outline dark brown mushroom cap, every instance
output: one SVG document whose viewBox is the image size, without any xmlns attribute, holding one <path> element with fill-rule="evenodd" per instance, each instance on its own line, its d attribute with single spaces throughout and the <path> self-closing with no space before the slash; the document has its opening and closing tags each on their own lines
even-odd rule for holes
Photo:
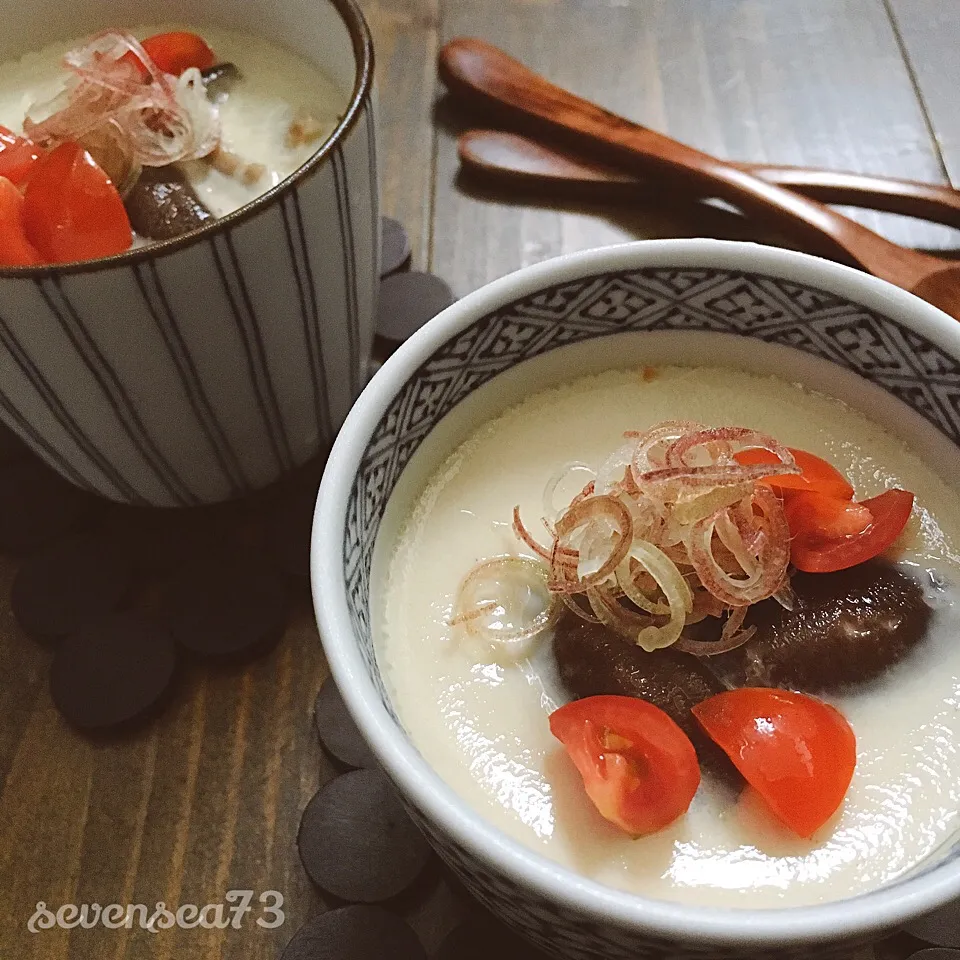
<svg viewBox="0 0 960 960">
<path fill-rule="evenodd" d="M 125 198 L 125 205 L 133 228 L 140 236 L 155 240 L 166 240 L 188 233 L 213 218 L 213 214 L 204 206 L 180 169 L 175 164 L 161 167 L 145 167 L 138 180 Z"/>
<path fill-rule="evenodd" d="M 710 666 L 732 685 L 784 687 L 810 693 L 835 693 L 877 678 L 909 654 L 928 632 L 931 613 L 919 584 L 885 561 L 871 561 L 844 571 L 828 574 L 796 574 L 792 581 L 796 597 L 795 609 L 788 611 L 772 600 L 757 605 L 748 616 L 747 623 L 757 625 L 757 635 L 745 645 L 712 661 Z"/>
</svg>

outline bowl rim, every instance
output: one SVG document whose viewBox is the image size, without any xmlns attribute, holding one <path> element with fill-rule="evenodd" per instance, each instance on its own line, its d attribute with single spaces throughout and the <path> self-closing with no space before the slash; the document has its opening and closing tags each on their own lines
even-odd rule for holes
<svg viewBox="0 0 960 960">
<path fill-rule="evenodd" d="M 329 3 L 336 9 L 348 30 L 356 63 L 355 80 L 345 112 L 331 134 L 310 157 L 279 183 L 229 214 L 217 218 L 181 236 L 130 249 L 110 256 L 65 263 L 17 267 L 0 267 L 0 279 L 39 279 L 54 275 L 61 276 L 95 272 L 116 267 L 129 266 L 173 253 L 234 227 L 251 218 L 293 189 L 318 169 L 355 126 L 364 107 L 372 97 L 375 64 L 373 42 L 369 27 L 355 0 L 313 0 L 317 3 Z"/>
<path fill-rule="evenodd" d="M 376 373 L 349 414 L 332 449 L 318 493 L 311 538 L 311 586 L 318 627 L 331 672 L 356 723 L 392 779 L 434 825 L 478 859 L 539 897 L 589 916 L 591 920 L 663 939 L 733 946 L 778 947 L 857 938 L 893 928 L 960 896 L 960 858 L 920 876 L 852 898 L 818 905 L 751 910 L 709 907 L 663 901 L 623 892 L 578 875 L 507 836 L 464 803 L 405 738 L 380 701 L 379 694 L 368 676 L 349 615 L 343 553 L 347 503 L 353 480 L 373 430 L 401 387 L 433 352 L 461 330 L 498 307 L 555 284 L 602 273 L 655 267 L 738 269 L 817 287 L 902 321 L 960 360 L 960 327 L 954 319 L 911 294 L 873 276 L 810 255 L 743 242 L 700 239 L 640 241 L 562 256 L 525 268 L 482 287 L 445 310 L 414 335 Z"/>
</svg>

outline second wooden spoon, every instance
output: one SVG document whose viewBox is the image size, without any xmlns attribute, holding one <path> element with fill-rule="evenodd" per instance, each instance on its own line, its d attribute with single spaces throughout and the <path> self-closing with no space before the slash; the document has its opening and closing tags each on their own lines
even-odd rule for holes
<svg viewBox="0 0 960 960">
<path fill-rule="evenodd" d="M 788 232 L 798 240 L 865 269 L 924 298 L 953 316 L 960 319 L 960 268 L 936 257 L 901 247 L 826 206 L 783 187 L 761 180 L 743 169 L 633 123 L 552 84 L 494 46 L 475 38 L 460 38 L 447 43 L 440 52 L 440 73 L 450 90 L 527 122 L 538 124 L 556 135 L 564 135 L 583 149 L 628 172 L 643 170 L 694 192 L 696 197 L 713 196 L 726 200 L 752 216 Z"/>
<path fill-rule="evenodd" d="M 464 167 L 497 181 L 520 188 L 543 186 L 574 191 L 593 190 L 622 197 L 634 195 L 641 189 L 653 190 L 656 186 L 649 180 L 644 180 L 581 156 L 514 133 L 495 130 L 469 130 L 458 139 L 458 154 Z M 789 188 L 821 202 L 861 207 L 920 218 L 960 228 L 960 192 L 950 187 L 903 179 L 786 165 L 736 164 L 754 176 Z"/>
</svg>

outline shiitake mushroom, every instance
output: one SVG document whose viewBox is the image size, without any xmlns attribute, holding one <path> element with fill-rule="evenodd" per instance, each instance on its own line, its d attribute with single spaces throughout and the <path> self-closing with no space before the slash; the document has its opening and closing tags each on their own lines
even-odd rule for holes
<svg viewBox="0 0 960 960">
<path fill-rule="evenodd" d="M 822 574 L 796 573 L 791 581 L 795 596 L 794 609 L 789 612 L 772 600 L 754 606 L 745 622 L 756 626 L 757 634 L 743 646 L 710 661 L 712 670 L 734 686 L 765 686 L 789 688 L 809 693 L 836 693 L 876 678 L 902 659 L 926 636 L 932 612 L 918 583 L 888 563 L 876 559 L 836 573 Z"/>
<path fill-rule="evenodd" d="M 208 98 L 215 103 L 221 103 L 226 99 L 241 76 L 239 69 L 233 63 L 223 62 L 201 70 L 201 76 Z"/>
<path fill-rule="evenodd" d="M 203 225 L 215 217 L 200 200 L 184 174 L 175 164 L 161 167 L 145 167 L 125 198 L 125 204 L 133 229 L 140 235 L 151 240 L 167 240 L 183 235 Z"/>
</svg>

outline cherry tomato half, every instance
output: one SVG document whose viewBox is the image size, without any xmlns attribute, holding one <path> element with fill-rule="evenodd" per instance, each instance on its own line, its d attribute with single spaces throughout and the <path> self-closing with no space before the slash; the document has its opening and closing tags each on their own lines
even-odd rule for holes
<svg viewBox="0 0 960 960">
<path fill-rule="evenodd" d="M 35 163 L 40 159 L 41 152 L 37 146 L 27 138 L 13 133 L 4 127 L 0 125 L 0 175 L 15 184 L 20 186 L 26 180 Z"/>
<path fill-rule="evenodd" d="M 694 747 L 687 736 L 667 714 L 651 703 L 634 697 L 616 696 L 594 696 L 572 702 L 554 712 L 549 718 L 551 733 L 562 742 L 582 777 L 587 794 L 602 816 L 632 835 L 639 836 L 658 831 L 685 813 L 700 784 L 700 771 Z"/>
<path fill-rule="evenodd" d="M 191 67 L 195 67 L 202 70 L 212 66 L 216 59 L 212 50 L 203 38 L 194 33 L 185 31 L 175 31 L 149 37 L 142 41 L 142 46 L 159 68 L 166 73 L 178 76 Z"/>
<path fill-rule="evenodd" d="M 27 236 L 47 262 L 62 263 L 112 255 L 128 249 L 133 241 L 130 223 L 120 195 L 108 177 L 83 148 L 75 143 L 64 143 L 39 161 L 27 185 L 24 200 L 24 220 Z"/>
<path fill-rule="evenodd" d="M 811 507 L 806 494 L 799 494 L 786 505 L 787 517 L 793 539 L 791 546 L 791 560 L 798 569 L 812 573 L 828 573 L 853 567 L 881 554 L 895 542 L 907 524 L 913 507 L 914 495 L 908 491 L 894 489 L 855 505 L 869 511 L 872 520 L 863 530 L 842 535 L 836 527 L 837 535 L 832 536 L 814 521 L 808 526 L 806 518 Z"/>
<path fill-rule="evenodd" d="M 743 688 L 712 696 L 691 709 L 706 732 L 727 754 L 748 783 L 756 790 L 779 819 L 802 838 L 809 837 L 828 821 L 841 805 L 852 778 L 856 761 L 856 742 L 853 730 L 839 711 L 824 702 L 804 694 L 768 688 Z"/>
<path fill-rule="evenodd" d="M 39 253 L 27 238 L 23 223 L 23 212 L 24 200 L 18 188 L 10 180 L 0 176 L 0 266 L 18 266 L 35 265 L 41 263 L 42 259 Z"/>
<path fill-rule="evenodd" d="M 764 478 L 763 482 L 781 494 L 791 491 L 804 491 L 813 492 L 848 500 L 853 498 L 854 492 L 852 485 L 848 481 L 832 464 L 815 455 L 803 450 L 788 448 L 802 471 L 800 475 L 790 474 L 773 475 Z M 777 457 L 769 451 L 762 449 L 742 450 L 734 455 L 737 462 L 744 466 L 768 463 L 775 464 L 779 463 Z"/>
<path fill-rule="evenodd" d="M 833 541 L 865 532 L 874 520 L 868 507 L 850 500 L 845 500 L 817 493 L 796 491 L 787 498 L 784 505 L 785 513 L 791 533 L 794 537 L 808 542 L 823 541 Z"/>
</svg>

